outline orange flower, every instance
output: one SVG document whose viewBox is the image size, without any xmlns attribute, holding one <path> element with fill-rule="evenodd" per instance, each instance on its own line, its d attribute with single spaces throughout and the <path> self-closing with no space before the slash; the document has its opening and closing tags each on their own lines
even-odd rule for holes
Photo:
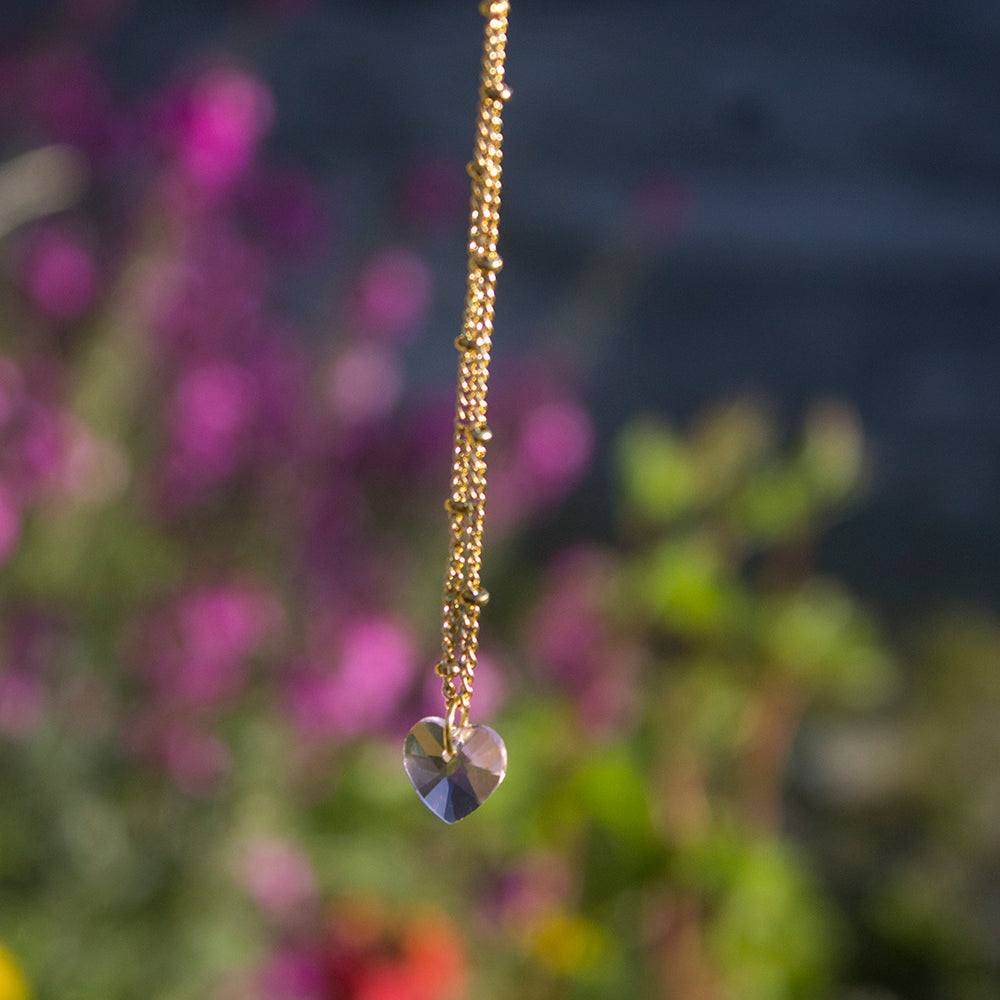
<svg viewBox="0 0 1000 1000">
<path fill-rule="evenodd" d="M 431 912 L 414 912 L 400 917 L 369 901 L 355 901 L 339 909 L 331 922 L 331 935 L 325 948 L 328 996 L 353 1000 L 451 1000 L 464 994 L 466 981 L 466 961 L 461 941 L 454 927 L 444 916 Z"/>
</svg>

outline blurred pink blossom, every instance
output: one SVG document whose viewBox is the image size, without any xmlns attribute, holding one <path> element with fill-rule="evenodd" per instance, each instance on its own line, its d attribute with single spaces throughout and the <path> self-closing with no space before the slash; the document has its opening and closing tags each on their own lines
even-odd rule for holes
<svg viewBox="0 0 1000 1000">
<path fill-rule="evenodd" d="M 510 531 L 541 509 L 559 501 L 579 482 L 589 465 L 594 445 L 594 432 L 591 418 L 569 389 L 550 375 L 528 368 L 510 388 L 499 384 L 491 405 L 490 423 L 494 433 L 490 463 L 489 514 L 494 531 Z"/>
<path fill-rule="evenodd" d="M 0 484 L 0 565 L 11 555 L 20 537 L 21 525 L 20 510 L 7 490 Z"/>
<path fill-rule="evenodd" d="M 142 674 L 150 678 L 158 695 L 172 703 L 193 706 L 209 706 L 234 697 L 242 688 L 246 678 L 247 662 L 278 629 L 283 621 L 280 603 L 268 592 L 255 584 L 234 583 L 199 589 L 182 597 L 177 604 L 151 617 L 142 627 L 137 653 Z"/>
<path fill-rule="evenodd" d="M 40 487 L 59 475 L 62 469 L 68 443 L 66 439 L 67 422 L 63 414 L 35 397 L 29 397 L 22 401 L 18 422 L 20 433 L 16 449 L 7 457 L 17 463 L 17 467 L 24 478 L 16 485 L 28 495 L 37 494 Z"/>
<path fill-rule="evenodd" d="M 237 365 L 224 361 L 197 366 L 184 372 L 176 388 L 171 406 L 172 446 L 171 464 L 179 479 L 200 482 L 214 482 L 227 476 L 240 462 L 243 437 L 252 419 L 254 404 L 254 388 L 247 373 Z"/>
<path fill-rule="evenodd" d="M 78 318 L 90 309 L 97 295 L 98 271 L 96 263 L 90 251 L 78 237 L 65 230 L 49 226 L 32 233 L 24 265 L 23 280 L 26 290 L 39 309 L 56 320 L 70 320 Z"/>
<path fill-rule="evenodd" d="M 25 670 L 7 670 L 0 673 L 0 731 L 10 736 L 23 736 L 33 731 L 41 720 L 45 705 L 45 693 L 39 678 Z"/>
<path fill-rule="evenodd" d="M 315 664 L 297 676 L 292 688 L 292 709 L 303 731 L 317 735 L 352 735 L 376 728 L 390 721 L 413 678 L 416 664 L 414 643 L 408 632 L 396 623 L 380 618 L 365 618 L 351 621 L 341 630 L 337 654 L 331 666 Z"/>
<path fill-rule="evenodd" d="M 18 405 L 18 401 L 24 390 L 24 379 L 20 367 L 10 358 L 0 355 L 0 425 L 4 424 L 13 416 Z"/>
<path fill-rule="evenodd" d="M 398 341 L 410 339 L 424 323 L 431 302 L 432 280 L 430 269 L 424 260 L 412 251 L 400 248 L 392 248 L 380 252 L 370 259 L 361 275 L 355 294 L 353 306 L 356 321 L 362 332 L 375 338 Z"/>
<path fill-rule="evenodd" d="M 354 345 L 336 359 L 330 368 L 327 380 L 327 395 L 331 408 L 340 418 L 352 423 L 359 423 L 384 417 L 393 409 L 400 395 L 403 379 L 400 363 L 393 353 L 375 344 L 363 343 Z"/>
<path fill-rule="evenodd" d="M 172 362 L 189 365 L 201 360 L 217 360 L 220 355 L 231 356 L 255 341 L 263 323 L 271 269 L 267 257 L 261 250 L 220 222 L 205 219 L 184 248 L 184 255 L 160 276 L 148 293 L 155 320 L 158 347 Z"/>
<path fill-rule="evenodd" d="M 552 495 L 560 495 L 577 482 L 588 463 L 592 452 L 594 435 L 592 423 L 586 411 L 572 399 L 562 399 L 543 403 L 527 413 L 522 424 L 519 460 L 525 476 L 539 495 L 546 499 Z"/>
<path fill-rule="evenodd" d="M 638 650 L 632 643 L 615 636 L 606 618 L 606 608 L 612 604 L 611 596 L 614 585 L 614 565 L 607 553 L 587 546 L 562 552 L 545 575 L 543 591 L 536 603 L 529 627 L 528 647 L 536 652 L 543 667 L 556 684 L 573 696 L 583 719 L 597 733 L 615 731 L 632 713 L 637 696 Z"/>
<path fill-rule="evenodd" d="M 264 82 L 246 72 L 230 68 L 216 68 L 203 73 L 166 111 L 163 118 L 165 128 L 176 151 L 178 166 L 196 190 L 211 197 L 226 193 L 247 173 L 255 157 L 260 142 L 272 122 L 274 111 L 272 95 Z"/>
<path fill-rule="evenodd" d="M 261 972 L 260 992 L 264 1000 L 330 1000 L 326 987 L 323 955 L 316 949 L 287 949 L 273 956 Z"/>
<path fill-rule="evenodd" d="M 283 169 L 254 173 L 241 188 L 240 199 L 243 210 L 256 224 L 262 237 L 273 250 L 283 258 L 307 259 L 318 254 L 330 236 L 331 224 L 330 214 L 319 186 L 305 172 Z"/>
<path fill-rule="evenodd" d="M 125 450 L 112 441 L 95 436 L 83 422 L 68 416 L 64 422 L 66 443 L 64 459 L 61 465 L 57 483 L 58 490 L 73 500 L 100 504 L 121 495 L 127 485 L 130 474 L 129 459 Z"/>
<path fill-rule="evenodd" d="M 224 743 L 216 736 L 187 723 L 172 721 L 165 728 L 160 738 L 159 745 L 162 760 L 178 787 L 183 791 L 195 797 L 211 797 L 231 769 L 232 763 L 230 752 Z"/>
<path fill-rule="evenodd" d="M 304 914 L 317 899 L 317 888 L 314 874 L 306 856 L 286 842 L 275 838 L 257 838 L 247 845 L 240 855 L 238 871 L 240 880 L 263 910 L 277 918 L 287 918 Z"/>
<path fill-rule="evenodd" d="M 14 80 L 18 112 L 26 124 L 46 141 L 65 143 L 75 146 L 96 162 L 106 162 L 117 153 L 122 144 L 124 124 L 117 114 L 109 87 L 99 66 L 91 56 L 80 49 L 57 46 L 42 50 L 24 62 Z"/>
<path fill-rule="evenodd" d="M 12 546 L 21 512 L 37 503 L 64 478 L 72 442 L 72 420 L 48 400 L 54 393 L 50 380 L 49 364 L 22 366 L 0 356 L 0 556 Z"/>
<path fill-rule="evenodd" d="M 280 604 L 271 594 L 257 587 L 237 584 L 202 589 L 187 595 L 182 601 L 177 612 L 178 625 L 184 648 L 193 659 L 212 660 L 243 657 L 255 651 L 267 636 L 272 633 L 280 623 L 282 616 Z"/>
<path fill-rule="evenodd" d="M 553 913 L 564 909 L 574 889 L 576 880 L 566 858 L 553 853 L 539 851 L 527 855 L 509 864 L 501 876 L 492 901 L 499 911 L 495 916 L 513 929 L 523 931 Z"/>
</svg>

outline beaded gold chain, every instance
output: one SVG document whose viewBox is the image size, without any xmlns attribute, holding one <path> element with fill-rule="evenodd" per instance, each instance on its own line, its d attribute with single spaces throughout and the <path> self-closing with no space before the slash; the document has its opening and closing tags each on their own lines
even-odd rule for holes
<svg viewBox="0 0 1000 1000">
<path fill-rule="evenodd" d="M 441 679 L 446 711 L 444 719 L 423 719 L 411 732 L 403 758 L 408 774 L 427 805 L 449 823 L 461 818 L 478 806 L 505 776 L 506 752 L 500 737 L 484 726 L 469 726 L 481 611 L 490 597 L 481 580 L 486 478 L 486 445 L 493 436 L 487 424 L 487 387 L 492 339 L 496 281 L 503 263 L 497 251 L 501 181 L 503 109 L 511 94 L 504 81 L 509 3 L 505 0 L 486 0 L 480 6 L 485 25 L 474 156 L 468 167 L 471 184 L 467 279 L 461 334 L 455 341 L 459 356 L 452 463 L 451 490 L 445 504 L 450 524 L 450 548 L 442 602 L 442 658 L 434 669 Z M 472 797 L 467 803 L 462 800 L 462 785 Z M 447 803 L 439 811 L 434 796 Z M 425 795 L 421 782 L 432 787 Z M 502 758 L 502 768 L 493 767 Z"/>
<path fill-rule="evenodd" d="M 462 331 L 455 344 L 460 353 L 455 419 L 451 492 L 445 505 L 450 517 L 451 545 L 443 596 L 442 659 L 436 669 L 442 680 L 450 729 L 460 711 L 462 725 L 467 724 L 476 662 L 480 613 L 489 596 L 481 584 L 482 546 L 486 481 L 486 446 L 492 435 L 486 423 L 487 387 L 492 337 L 496 280 L 503 262 L 497 252 L 502 161 L 502 110 L 511 93 L 504 83 L 504 70 L 508 4 L 501 0 L 480 7 L 487 16 L 474 158 L 467 167 L 472 179 L 467 282 Z"/>
</svg>

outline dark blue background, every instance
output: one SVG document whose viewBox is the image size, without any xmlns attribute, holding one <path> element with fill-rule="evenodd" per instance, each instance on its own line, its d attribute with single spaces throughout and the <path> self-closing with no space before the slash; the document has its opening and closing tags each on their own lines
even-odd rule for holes
<svg viewBox="0 0 1000 1000">
<path fill-rule="evenodd" d="M 890 609 L 962 595 L 1000 604 L 1000 337 L 1000 4 L 983 0 L 943 2 L 776 0 L 768 2 L 523 2 L 513 4 L 507 75 L 516 96 L 508 108 L 498 361 L 539 339 L 571 353 L 606 441 L 631 413 L 652 409 L 682 419 L 712 399 L 752 390 L 773 401 L 788 423 L 816 395 L 832 394 L 857 404 L 876 456 L 876 473 L 867 505 L 831 533 L 822 560 Z M 330 2 L 282 16 L 245 4 L 147 1 L 132 6 L 100 44 L 124 91 L 160 85 L 186 56 L 215 49 L 239 53 L 263 73 L 277 96 L 278 117 L 270 152 L 338 181 L 356 229 L 372 225 L 381 192 L 413 156 L 429 150 L 462 163 L 469 156 L 481 27 L 474 1 Z M 684 193 L 683 224 L 667 238 L 655 239 L 628 219 L 635 192 L 651 179 L 667 177 Z M 440 323 L 458 324 L 463 231 L 457 229 L 452 246 L 434 264 L 441 269 Z M 52 28 L 46 3 L 6 3 L 7 36 Z M 451 378 L 450 355 L 430 348 L 415 366 L 427 378 Z M 605 491 L 598 473 L 589 493 L 589 530 L 604 531 Z"/>
</svg>

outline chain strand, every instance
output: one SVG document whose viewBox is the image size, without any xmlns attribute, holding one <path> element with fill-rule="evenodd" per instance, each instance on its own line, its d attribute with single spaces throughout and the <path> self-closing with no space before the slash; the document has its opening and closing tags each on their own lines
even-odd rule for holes
<svg viewBox="0 0 1000 1000">
<path fill-rule="evenodd" d="M 511 93 L 504 83 L 507 22 L 509 6 L 507 0 L 485 0 L 479 10 L 486 18 L 474 158 L 468 166 L 471 182 L 467 283 L 461 335 L 454 342 L 460 354 L 455 416 L 451 492 L 445 505 L 450 518 L 450 551 L 443 596 L 442 633 L 442 658 L 435 670 L 442 679 L 447 712 L 446 740 L 449 744 L 456 719 L 467 726 L 476 664 L 480 613 L 489 596 L 481 581 L 482 549 L 486 483 L 486 445 L 492 436 L 486 421 L 486 397 L 492 339 L 496 279 L 503 262 L 497 253 L 502 159 L 502 110 Z"/>
</svg>

